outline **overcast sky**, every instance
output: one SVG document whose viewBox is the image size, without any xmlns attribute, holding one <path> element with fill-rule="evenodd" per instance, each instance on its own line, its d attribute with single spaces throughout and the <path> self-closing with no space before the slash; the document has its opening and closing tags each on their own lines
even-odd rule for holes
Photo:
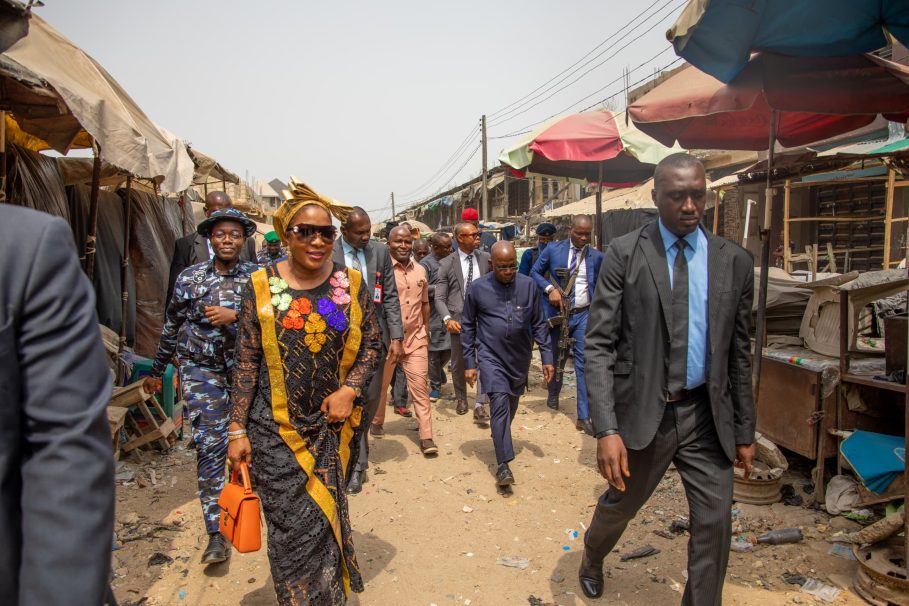
<svg viewBox="0 0 909 606">
<path fill-rule="evenodd" d="M 470 134 L 484 112 L 489 116 L 489 167 L 513 138 L 494 138 L 523 130 L 552 115 L 578 111 L 622 90 L 622 70 L 638 68 L 629 78 L 633 84 L 676 59 L 664 35 L 686 0 L 588 0 L 501 2 L 459 1 L 312 2 L 268 0 L 48 0 L 34 11 L 96 59 L 124 86 L 150 118 L 243 177 L 268 180 L 294 175 L 325 194 L 369 210 L 374 222 L 389 216 L 389 195 L 394 190 L 398 209 L 480 173 L 481 155 L 469 156 L 479 145 L 479 132 Z M 594 50 L 600 56 L 574 74 L 560 74 Z M 613 100 L 615 110 L 625 108 L 621 93 Z M 450 159 L 461 143 L 470 140 L 458 157 Z M 555 80 L 526 99 L 527 95 L 557 76 Z"/>
</svg>

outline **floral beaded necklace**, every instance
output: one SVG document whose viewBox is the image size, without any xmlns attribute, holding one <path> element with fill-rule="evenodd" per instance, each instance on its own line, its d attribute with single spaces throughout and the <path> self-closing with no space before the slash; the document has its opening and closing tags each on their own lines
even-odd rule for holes
<svg viewBox="0 0 909 606">
<path fill-rule="evenodd" d="M 315 311 L 309 298 L 302 296 L 294 299 L 289 292 L 289 283 L 279 276 L 271 276 L 268 281 L 272 306 L 284 314 L 280 324 L 287 330 L 305 331 L 304 343 L 312 353 L 318 353 L 327 341 L 326 331 L 328 327 L 338 332 L 343 332 L 348 328 L 347 308 L 351 301 L 349 290 L 350 284 L 345 270 L 338 270 L 331 275 L 329 282 L 332 288 L 330 297 L 323 297 L 317 300 Z"/>
</svg>

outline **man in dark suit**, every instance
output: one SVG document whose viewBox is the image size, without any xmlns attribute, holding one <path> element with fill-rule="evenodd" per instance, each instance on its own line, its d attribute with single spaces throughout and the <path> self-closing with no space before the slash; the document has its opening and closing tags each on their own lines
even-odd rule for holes
<svg viewBox="0 0 909 606">
<path fill-rule="evenodd" d="M 371 221 L 366 211 L 359 207 L 353 207 L 345 224 L 341 226 L 341 237 L 335 240 L 333 247 L 333 259 L 335 263 L 361 271 L 366 286 L 371 290 L 388 359 L 395 363 L 403 356 L 403 328 L 396 284 L 388 248 L 383 244 L 371 240 Z M 347 492 L 352 495 L 362 491 L 363 473 L 368 467 L 368 432 L 363 430 L 356 464 L 348 479 Z M 377 371 L 363 395 L 366 402 L 366 417 L 360 422 L 367 428 L 377 409 L 382 381 L 382 373 Z"/>
<path fill-rule="evenodd" d="M 212 255 L 209 240 L 200 236 L 196 231 L 175 241 L 169 275 L 166 305 L 170 303 L 173 293 L 176 280 L 182 271 L 188 267 L 209 260 Z M 208 193 L 203 210 L 207 218 L 215 210 L 232 207 L 232 200 L 225 192 L 216 191 Z M 240 261 L 257 262 L 257 255 L 254 238 L 248 238 L 240 255 Z"/>
<path fill-rule="evenodd" d="M 611 485 L 599 500 L 585 539 L 585 550 L 579 573 L 580 586 L 587 597 L 599 597 L 603 591 L 603 561 L 616 545 L 628 523 L 652 493 L 671 463 L 675 464 L 684 484 L 689 507 L 690 529 L 688 579 L 682 599 L 684 605 L 720 605 L 731 536 L 732 464 L 741 464 L 749 475 L 754 451 L 755 418 L 751 382 L 750 326 L 753 295 L 753 259 L 747 251 L 700 228 L 707 193 L 704 168 L 697 159 L 681 152 L 662 160 L 655 171 L 653 197 L 660 219 L 612 241 L 606 254 L 592 308 L 587 338 L 588 384 L 599 470 Z"/>
<path fill-rule="evenodd" d="M 71 230 L 64 221 L 40 212 L 0 203 L 0 258 L 5 261 L 0 277 L 0 499 L 0 591 L 4 605 L 104 604 L 109 581 L 114 511 L 114 487 L 111 439 L 106 413 L 112 382 L 97 324 L 94 293 L 79 264 Z"/>
<path fill-rule="evenodd" d="M 458 245 L 458 250 L 441 260 L 436 276 L 434 292 L 434 304 L 451 338 L 451 371 L 456 400 L 456 412 L 460 415 L 466 414 L 468 409 L 466 390 L 465 366 L 460 338 L 461 327 L 460 323 L 465 297 L 470 284 L 484 275 L 489 271 L 489 254 L 480 250 L 480 231 L 473 223 L 461 223 L 456 226 L 454 232 Z M 482 375 L 477 391 L 477 401 L 474 412 L 474 420 L 478 423 L 488 423 L 490 419 L 489 404 L 481 403 Z"/>
<path fill-rule="evenodd" d="M 590 304 L 594 296 L 597 279 L 603 259 L 603 253 L 589 246 L 594 223 L 588 215 L 573 216 L 568 240 L 548 244 L 542 251 L 529 273 L 544 295 L 544 307 L 547 318 L 559 316 L 563 305 L 561 290 L 567 289 L 569 334 L 574 341 L 573 350 L 561 352 L 559 348 L 561 326 L 551 328 L 550 333 L 553 354 L 563 369 L 568 356 L 573 355 L 577 389 L 576 407 L 577 413 L 576 429 L 593 435 L 593 428 L 590 421 L 586 382 L 584 347 Z M 547 407 L 558 410 L 562 381 L 554 378 L 548 385 Z M 563 269 L 567 275 L 564 279 L 559 276 Z"/>
<path fill-rule="evenodd" d="M 435 304 L 435 284 L 441 261 L 452 254 L 452 243 L 450 235 L 440 232 L 432 234 L 429 240 L 431 252 L 420 260 L 421 265 L 426 269 L 429 282 L 430 312 L 429 376 L 430 388 L 430 401 L 435 403 L 441 396 L 441 387 L 446 382 L 444 368 L 451 356 L 451 339 Z"/>
</svg>

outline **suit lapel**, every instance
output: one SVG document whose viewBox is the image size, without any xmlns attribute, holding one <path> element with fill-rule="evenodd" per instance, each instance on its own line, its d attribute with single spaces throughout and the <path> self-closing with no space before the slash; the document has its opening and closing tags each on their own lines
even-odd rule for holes
<svg viewBox="0 0 909 606">
<path fill-rule="evenodd" d="M 209 254 L 208 243 L 206 239 L 197 233 L 193 240 L 193 251 L 194 255 L 193 264 L 195 264 L 209 260 Z"/>
<path fill-rule="evenodd" d="M 367 279 L 369 283 L 374 283 L 377 269 L 377 255 L 378 253 L 376 249 L 377 245 L 371 242 L 370 241 L 364 249 L 364 254 L 366 261 L 366 270 L 368 275 Z"/>
<path fill-rule="evenodd" d="M 344 255 L 342 243 L 340 237 L 333 243 L 333 261 L 337 264 L 342 266 L 346 266 L 346 261 Z"/>
<path fill-rule="evenodd" d="M 710 352 L 712 353 L 716 346 L 714 336 L 718 331 L 713 330 L 721 311 L 721 298 L 720 293 L 728 291 L 731 277 L 731 269 L 728 257 L 728 253 L 725 249 L 726 243 L 724 239 L 717 237 L 707 232 L 708 244 L 708 336 L 710 343 Z"/>
<path fill-rule="evenodd" d="M 465 292 L 464 277 L 462 269 L 462 262 L 460 256 L 460 252 L 456 251 L 453 255 L 451 272 L 453 271 L 459 286 L 459 293 L 463 299 Z"/>
<path fill-rule="evenodd" d="M 657 221 L 652 221 L 642 232 L 639 244 L 643 252 L 658 292 L 663 313 L 663 317 L 670 334 L 672 329 L 671 300 L 671 288 L 665 251 Z"/>
</svg>

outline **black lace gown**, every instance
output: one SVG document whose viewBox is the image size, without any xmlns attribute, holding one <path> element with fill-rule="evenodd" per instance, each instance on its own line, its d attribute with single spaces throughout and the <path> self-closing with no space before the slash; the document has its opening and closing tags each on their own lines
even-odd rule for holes
<svg viewBox="0 0 909 606">
<path fill-rule="evenodd" d="M 345 301 L 342 286 L 349 275 L 343 266 L 334 265 L 330 279 L 308 292 L 287 288 L 283 291 L 295 302 L 285 310 L 275 305 L 273 324 L 286 391 L 286 416 L 292 426 L 290 436 L 281 432 L 280 414 L 273 400 L 271 377 L 265 354 L 270 333 L 261 326 L 253 284 L 245 291 L 240 314 L 230 420 L 246 427 L 252 450 L 251 473 L 254 489 L 261 500 L 267 526 L 268 555 L 279 604 L 337 605 L 346 603 L 345 583 L 355 592 L 363 591 L 363 584 L 354 552 L 348 507 L 344 490 L 347 468 L 355 459 L 360 428 L 352 429 L 350 424 L 328 424 L 320 408 L 325 397 L 341 387 L 340 374 L 351 321 L 359 320 L 361 342 L 343 384 L 364 390 L 379 361 L 381 338 L 377 317 L 365 286 L 355 296 L 358 306 Z M 275 264 L 261 270 L 273 282 L 278 276 Z M 308 459 L 313 478 L 304 470 Z M 306 444 L 295 452 L 290 444 Z M 334 527 L 326 514 L 334 514 Z"/>
</svg>

